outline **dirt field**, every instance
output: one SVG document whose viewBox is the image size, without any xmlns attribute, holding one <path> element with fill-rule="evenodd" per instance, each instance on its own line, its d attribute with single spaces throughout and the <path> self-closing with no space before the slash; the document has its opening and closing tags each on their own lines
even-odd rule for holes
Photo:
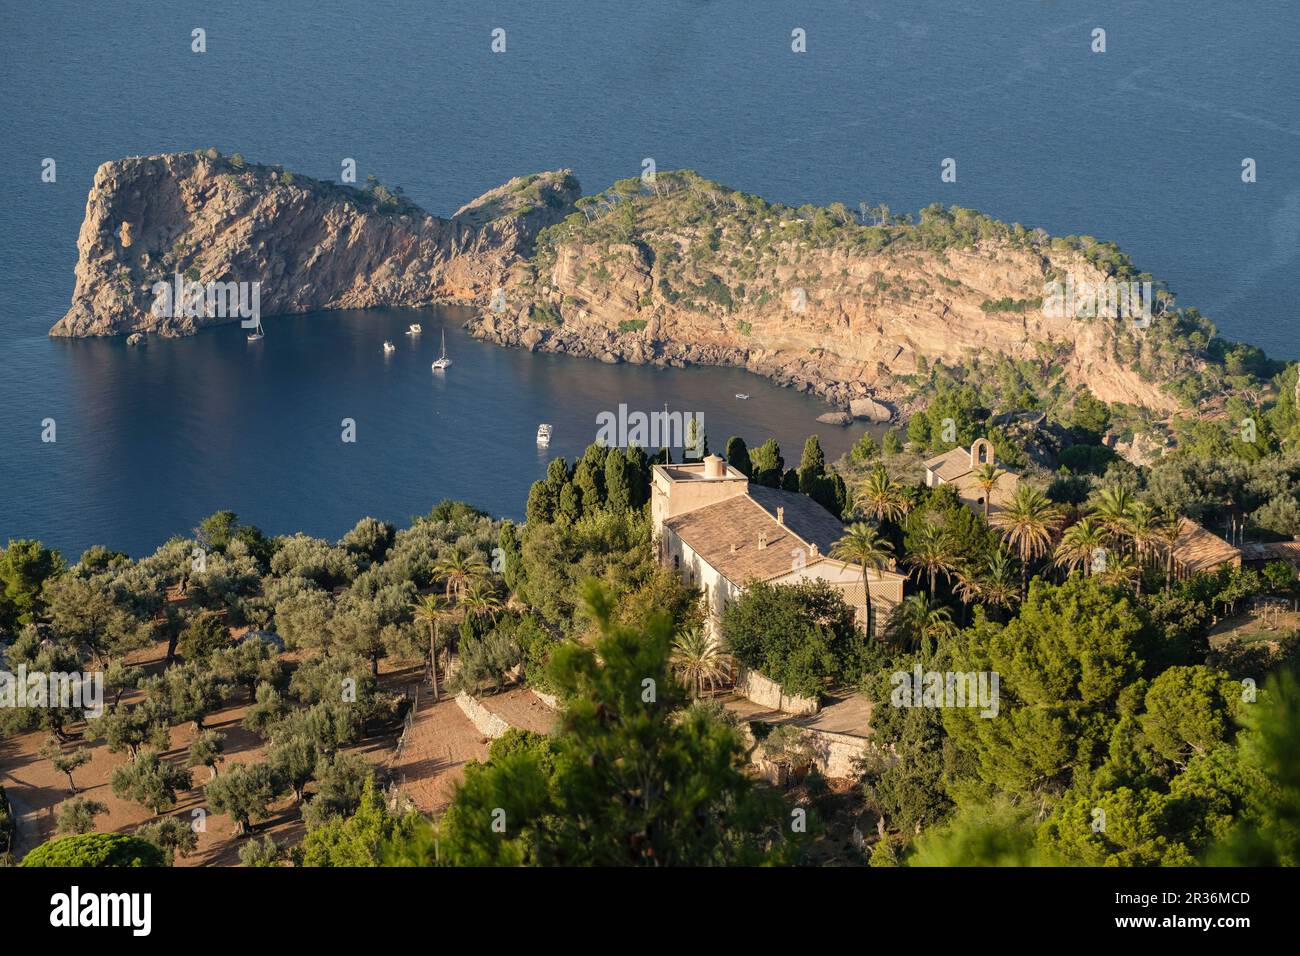
<svg viewBox="0 0 1300 956">
<path fill-rule="evenodd" d="M 57 807 L 70 796 L 66 777 L 37 753 L 48 735 L 44 730 L 0 740 L 0 780 L 13 804 L 18 827 L 16 855 L 20 856 L 37 844 L 56 836 Z M 92 756 L 91 762 L 73 773 L 80 795 L 107 804 L 109 811 L 95 819 L 97 831 L 129 831 L 156 818 L 145 807 L 115 797 L 108 782 L 112 768 L 126 761 L 125 754 L 110 754 L 103 740 L 84 744 Z M 240 726 L 249 701 L 241 690 L 223 708 L 207 716 L 203 727 L 226 734 L 223 769 L 235 763 L 259 763 L 267 758 L 259 737 Z M 245 839 L 234 837 L 230 818 L 208 811 L 198 838 L 198 851 L 185 858 L 177 856 L 177 866 L 238 865 L 238 851 Z M 300 816 L 291 796 L 274 805 L 271 818 L 253 827 L 252 837 L 271 835 L 280 844 L 294 844 L 303 836 Z M 383 766 L 393 754 L 400 724 L 365 739 L 349 750 Z M 204 809 L 203 788 L 210 775 L 206 768 L 193 769 L 194 788 L 178 794 L 178 803 L 168 814 L 189 821 L 195 809 Z M 190 723 L 172 728 L 170 748 L 162 755 L 172 763 L 183 763 L 195 732 Z M 381 669 L 381 685 L 390 692 L 400 692 L 420 678 L 420 667 L 400 669 Z M 153 672 L 160 670 L 167 646 L 163 643 L 131 656 L 133 661 Z M 137 694 L 124 696 L 123 703 L 139 699 Z M 416 773 L 411 776 L 417 786 L 425 783 Z M 71 726 L 72 733 L 82 733 L 84 725 Z M 284 659 L 292 661 L 295 655 L 285 654 Z"/>
<path fill-rule="evenodd" d="M 518 687 L 502 693 L 480 697 L 479 702 L 482 706 L 514 727 L 542 734 L 549 733 L 554 727 L 557 714 L 530 689 L 525 687 Z"/>
<path fill-rule="evenodd" d="M 1295 610 L 1295 604 L 1289 601 L 1285 602 L 1278 600 L 1275 608 L 1262 603 L 1247 611 L 1221 621 L 1210 632 L 1209 639 L 1212 646 L 1219 647 L 1233 640 L 1248 644 L 1263 641 L 1276 641 L 1300 628 L 1300 613 Z"/>
<path fill-rule="evenodd" d="M 419 710 L 407 736 L 401 757 L 391 765 L 394 778 L 420 811 L 427 813 L 438 813 L 450 804 L 455 785 L 463 778 L 465 764 L 470 760 L 486 761 L 490 741 L 477 730 L 455 702 L 454 697 L 445 694 L 437 704 L 422 692 Z"/>
</svg>

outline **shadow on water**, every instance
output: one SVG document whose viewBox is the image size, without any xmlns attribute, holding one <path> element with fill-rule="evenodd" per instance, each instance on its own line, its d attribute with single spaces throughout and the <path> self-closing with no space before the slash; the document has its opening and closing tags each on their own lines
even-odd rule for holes
<svg viewBox="0 0 1300 956">
<path fill-rule="evenodd" d="M 252 344 L 238 325 L 209 328 L 190 338 L 129 347 L 119 339 L 46 341 L 63 382 L 57 402 L 35 399 L 24 417 L 25 437 L 4 464 L 4 479 L 20 492 L 5 513 L 0 534 L 38 536 L 73 555 L 94 542 L 142 555 L 222 507 L 273 533 L 298 531 L 335 539 L 366 514 L 403 524 L 442 498 L 464 499 L 496 515 L 521 517 L 528 489 L 556 455 L 572 460 L 596 437 L 599 412 L 669 410 L 701 414 L 712 451 L 723 451 L 727 437 L 738 433 L 752 446 L 776 436 L 789 466 L 796 465 L 806 436 L 818 432 L 830 461 L 848 449 L 866 426 L 836 427 L 815 422 L 826 405 L 741 370 L 620 365 L 499 347 L 475 340 L 462 328 L 466 310 L 444 308 L 331 312 L 267 319 L 265 339 Z M 58 421 L 58 444 L 42 445 L 26 425 L 46 415 L 39 403 Z M 452 367 L 442 373 L 430 369 L 444 331 Z M 538 448 L 535 434 L 541 421 L 554 426 L 550 448 Z M 355 423 L 355 442 L 342 441 L 346 419 Z M 422 335 L 405 335 L 410 322 L 423 324 Z M 393 341 L 397 351 L 384 355 L 383 340 Z"/>
</svg>

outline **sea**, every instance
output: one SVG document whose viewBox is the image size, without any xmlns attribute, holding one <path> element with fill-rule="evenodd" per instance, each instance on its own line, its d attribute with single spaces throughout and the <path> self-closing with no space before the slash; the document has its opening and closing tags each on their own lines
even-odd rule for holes
<svg viewBox="0 0 1300 956">
<path fill-rule="evenodd" d="M 141 556 L 223 507 L 271 533 L 303 532 L 335 539 L 366 514 L 403 524 L 445 497 L 466 500 L 495 515 L 521 517 L 528 488 L 555 455 L 576 456 L 596 436 L 601 412 L 673 410 L 701 414 L 712 450 L 739 434 L 752 446 L 775 436 L 790 463 L 813 432 L 833 460 L 866 429 L 818 424 L 824 404 L 736 369 L 657 369 L 510 350 L 469 339 L 460 308 L 318 313 L 264 319 L 266 338 L 251 345 L 237 324 L 132 349 L 120 340 L 52 340 L 45 333 L 69 306 L 86 195 L 99 164 L 125 156 L 212 147 L 321 178 L 338 178 L 345 159 L 441 216 L 519 173 L 570 167 L 589 193 L 645 169 L 689 168 L 738 189 L 790 204 L 888 204 L 896 214 L 943 201 L 1051 232 L 1112 240 L 1226 334 L 1286 359 L 1300 358 L 1295 280 L 1300 271 L 1300 8 L 1295 2 L 964 0 L 662 0 L 617 4 L 601 0 L 399 0 L 224 3 L 44 0 L 0 9 L 0 539 L 37 537 L 72 559 L 93 543 Z M 442 375 L 429 369 L 444 331 L 452 366 Z M 536 446 L 539 423 L 554 425 L 550 448 Z"/>
</svg>

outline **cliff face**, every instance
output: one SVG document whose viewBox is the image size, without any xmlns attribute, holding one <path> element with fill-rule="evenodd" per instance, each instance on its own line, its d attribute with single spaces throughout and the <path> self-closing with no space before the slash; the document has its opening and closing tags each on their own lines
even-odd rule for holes
<svg viewBox="0 0 1300 956">
<path fill-rule="evenodd" d="M 155 315 L 153 285 L 178 273 L 198 282 L 259 282 L 261 315 L 324 309 L 423 305 L 446 300 L 486 300 L 511 264 L 530 254 L 537 233 L 571 211 L 580 189 L 568 170 L 515 179 L 471 203 L 449 219 L 432 216 L 381 186 L 356 190 L 226 158 L 181 153 L 108 162 L 97 170 L 78 241 L 79 259 L 71 307 L 50 334 L 80 336 L 152 332 L 168 335 L 189 334 L 198 326 L 238 320 L 215 315 Z"/>
<path fill-rule="evenodd" d="M 174 336 L 238 317 L 154 313 L 154 286 L 179 273 L 196 282 L 259 282 L 261 314 L 470 301 L 484 310 L 469 326 L 476 336 L 502 344 L 618 362 L 735 365 L 816 395 L 856 415 L 884 421 L 924 392 L 936 362 L 972 376 L 1014 377 L 1013 388 L 1052 389 L 1059 399 L 1084 385 L 1103 401 L 1127 403 L 1164 415 L 1214 384 L 1205 357 L 1214 331 L 1192 313 L 1166 316 L 1141 331 L 1125 318 L 1058 313 L 1042 306 L 1046 283 L 1070 278 L 1077 286 L 1138 278 L 1122 252 L 1086 237 L 1054 238 L 963 210 L 929 207 L 915 223 L 880 214 L 866 226 L 841 206 L 790 208 L 727 189 L 688 172 L 661 173 L 654 184 L 628 179 L 595 196 L 580 198 L 578 183 L 566 170 L 513 179 L 444 219 L 428 214 L 376 182 L 360 190 L 208 154 L 169 154 L 107 163 L 97 171 L 78 242 L 80 256 L 71 308 L 50 333 L 74 336 L 151 332 Z"/>
<path fill-rule="evenodd" d="M 863 228 L 847 212 L 827 223 L 829 213 L 772 206 L 689 175 L 661 176 L 652 191 L 620 183 L 543 236 L 529 270 L 513 270 L 505 309 L 488 310 L 470 326 L 476 335 L 501 344 L 590 356 L 607 362 L 700 363 L 743 367 L 865 416 L 882 418 L 880 403 L 905 404 L 921 373 L 936 362 L 969 368 L 1004 358 L 1040 363 L 1068 388 L 1084 385 L 1104 401 L 1131 403 L 1163 414 L 1180 405 L 1162 386 L 1168 381 L 1139 360 L 1156 346 L 1124 318 L 1053 316 L 1040 302 L 1047 282 L 1069 275 L 1076 284 L 1113 279 L 1089 250 L 970 214 L 971 221 Z M 1181 352 L 1170 361 L 1190 369 L 1201 360 Z"/>
</svg>

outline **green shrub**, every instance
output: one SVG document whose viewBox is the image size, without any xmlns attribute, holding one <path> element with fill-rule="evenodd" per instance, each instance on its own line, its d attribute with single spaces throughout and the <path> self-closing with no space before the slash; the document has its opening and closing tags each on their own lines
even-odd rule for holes
<svg viewBox="0 0 1300 956">
<path fill-rule="evenodd" d="M 163 854 L 155 845 L 133 836 L 116 833 L 92 833 L 60 838 L 45 843 L 28 853 L 21 863 L 25 867 L 160 867 L 165 865 Z"/>
<path fill-rule="evenodd" d="M 723 642 L 742 664 L 779 683 L 787 695 L 818 696 L 829 682 L 858 680 L 865 660 L 861 629 L 857 626 L 853 609 L 844 600 L 840 592 L 824 582 L 809 582 L 793 585 L 754 584 L 725 611 L 722 621 Z"/>
</svg>

